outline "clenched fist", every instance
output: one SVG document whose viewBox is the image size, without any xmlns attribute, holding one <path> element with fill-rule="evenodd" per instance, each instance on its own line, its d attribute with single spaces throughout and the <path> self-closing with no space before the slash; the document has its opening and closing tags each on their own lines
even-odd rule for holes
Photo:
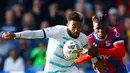
<svg viewBox="0 0 130 73">
<path fill-rule="evenodd" d="M 98 56 L 98 48 L 96 44 L 94 42 L 93 46 L 92 44 L 90 48 L 89 48 L 87 53 L 89 53 L 87 54 L 94 57 Z"/>
<path fill-rule="evenodd" d="M 11 39 L 16 37 L 17 36 L 13 33 L 9 32 L 3 32 L 2 34 L 2 38 L 7 39 Z"/>
</svg>

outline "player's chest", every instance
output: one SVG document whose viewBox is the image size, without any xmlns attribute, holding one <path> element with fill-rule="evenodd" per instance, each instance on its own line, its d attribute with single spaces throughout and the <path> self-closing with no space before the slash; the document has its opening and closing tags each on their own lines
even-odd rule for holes
<svg viewBox="0 0 130 73">
<path fill-rule="evenodd" d="M 94 43 L 97 44 L 98 47 L 105 48 L 109 48 L 113 47 L 112 41 L 108 39 L 104 40 L 97 40 L 95 39 Z"/>
</svg>

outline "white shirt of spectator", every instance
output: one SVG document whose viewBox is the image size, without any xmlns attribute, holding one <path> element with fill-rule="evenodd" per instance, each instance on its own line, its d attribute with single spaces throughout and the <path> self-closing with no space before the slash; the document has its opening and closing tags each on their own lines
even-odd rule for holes
<svg viewBox="0 0 130 73">
<path fill-rule="evenodd" d="M 5 61 L 4 66 L 4 71 L 10 72 L 15 71 L 24 71 L 25 66 L 24 68 L 24 62 L 23 58 L 20 57 L 19 56 L 15 62 L 12 57 L 8 57 Z"/>
</svg>

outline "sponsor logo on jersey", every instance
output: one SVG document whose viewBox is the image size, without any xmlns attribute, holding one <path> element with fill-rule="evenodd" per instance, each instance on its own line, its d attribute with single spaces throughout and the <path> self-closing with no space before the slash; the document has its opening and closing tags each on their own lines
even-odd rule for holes
<svg viewBox="0 0 130 73">
<path fill-rule="evenodd" d="M 108 55 L 99 55 L 99 58 L 102 59 L 108 59 L 112 56 Z"/>
</svg>

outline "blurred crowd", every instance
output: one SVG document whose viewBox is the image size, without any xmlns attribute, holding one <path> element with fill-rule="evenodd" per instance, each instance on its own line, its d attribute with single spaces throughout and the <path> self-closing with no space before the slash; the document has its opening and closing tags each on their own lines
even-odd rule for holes
<svg viewBox="0 0 130 73">
<path fill-rule="evenodd" d="M 130 71 L 130 0 L 1 0 L 0 3 L 0 34 L 4 31 L 12 32 L 16 32 L 28 30 L 33 30 L 42 29 L 53 26 L 58 25 L 66 25 L 67 20 L 66 19 L 67 15 L 73 11 L 77 11 L 83 14 L 84 16 L 83 27 L 82 32 L 87 35 L 89 35 L 92 31 L 93 33 L 93 27 L 91 17 L 95 14 L 99 15 L 103 13 L 107 14 L 107 24 L 111 26 L 112 27 L 116 27 L 124 41 L 125 41 L 126 49 L 126 55 L 124 58 L 124 63 L 125 63 L 128 70 Z M 0 36 L 0 70 L 9 71 L 14 71 L 33 70 L 42 70 L 44 69 L 46 54 L 48 39 L 11 39 L 7 40 L 3 39 Z M 77 66 L 82 70 L 92 70 L 92 68 L 91 63 L 87 62 L 79 65 Z"/>
</svg>

